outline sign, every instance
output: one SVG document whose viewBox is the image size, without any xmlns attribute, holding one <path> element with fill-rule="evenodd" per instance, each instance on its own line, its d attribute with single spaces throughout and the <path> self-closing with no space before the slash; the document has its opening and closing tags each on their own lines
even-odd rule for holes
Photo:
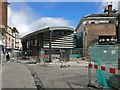
<svg viewBox="0 0 120 90">
<path fill-rule="evenodd" d="M 111 54 L 116 54 L 116 51 L 114 50 L 112 50 Z"/>
</svg>

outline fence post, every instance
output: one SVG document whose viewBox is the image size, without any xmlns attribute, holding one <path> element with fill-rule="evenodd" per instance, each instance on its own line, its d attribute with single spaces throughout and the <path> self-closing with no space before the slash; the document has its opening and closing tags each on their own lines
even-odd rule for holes
<svg viewBox="0 0 120 90">
<path fill-rule="evenodd" d="M 89 65 L 92 65 L 91 62 L 92 57 L 91 52 L 92 54 L 91 47 L 90 45 L 90 57 L 88 63 L 88 86 L 92 86 L 91 79 L 91 70 L 92 66 Z"/>
<path fill-rule="evenodd" d="M 0 46 L 0 64 L 2 65 L 3 58 L 2 57 L 2 46 Z"/>
<path fill-rule="evenodd" d="M 118 82 L 118 87 L 120 90 L 120 71 L 119 73 L 120 69 L 120 43 L 118 46 L 118 78 L 117 76 Z"/>
</svg>

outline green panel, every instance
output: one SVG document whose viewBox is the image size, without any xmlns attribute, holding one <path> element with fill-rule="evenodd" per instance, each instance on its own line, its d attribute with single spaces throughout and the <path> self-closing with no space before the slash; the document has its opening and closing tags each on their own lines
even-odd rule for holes
<svg viewBox="0 0 120 90">
<path fill-rule="evenodd" d="M 79 54 L 69 54 L 69 58 L 80 58 L 82 56 Z"/>
<path fill-rule="evenodd" d="M 40 60 L 43 61 L 44 59 L 42 56 L 44 55 L 44 51 L 40 51 Z"/>
<path fill-rule="evenodd" d="M 118 46 L 113 45 L 109 46 L 105 45 L 100 45 L 102 46 L 93 46 L 91 47 L 91 51 L 93 59 L 94 64 L 98 65 L 99 66 L 104 66 L 108 68 L 113 67 L 111 68 L 116 68 L 117 70 L 118 66 L 117 63 L 118 65 Z M 103 86 L 107 88 L 110 88 L 110 86 L 108 82 L 109 82 L 109 78 L 114 75 L 108 72 L 105 72 L 101 70 L 97 69 L 99 70 L 96 70 L 97 80 L 98 83 Z"/>
</svg>

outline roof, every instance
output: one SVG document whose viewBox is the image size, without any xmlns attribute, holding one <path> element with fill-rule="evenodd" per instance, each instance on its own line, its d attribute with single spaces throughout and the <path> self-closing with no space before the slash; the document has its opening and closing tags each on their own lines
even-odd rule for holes
<svg viewBox="0 0 120 90">
<path fill-rule="evenodd" d="M 51 31 L 59 31 L 63 30 L 67 31 L 65 30 L 72 32 L 74 32 L 74 28 L 63 26 L 58 26 L 54 27 L 49 27 L 42 29 L 36 31 L 26 35 L 21 38 L 24 39 L 33 35 L 36 35 L 40 33 Z"/>
<path fill-rule="evenodd" d="M 99 14 L 92 14 L 85 17 L 108 17 L 108 13 L 103 13 Z M 117 13 L 113 13 L 113 17 L 117 17 L 119 14 Z"/>
<path fill-rule="evenodd" d="M 108 17 L 108 14 L 106 13 L 102 13 L 100 14 L 93 14 L 86 16 L 81 19 L 80 20 L 75 30 L 76 31 L 79 27 L 82 22 L 86 20 L 102 20 L 100 19 L 104 20 L 108 20 L 113 19 L 111 20 L 116 19 L 117 19 L 117 18 L 120 14 L 120 13 L 113 13 L 113 16 L 112 17 Z"/>
</svg>

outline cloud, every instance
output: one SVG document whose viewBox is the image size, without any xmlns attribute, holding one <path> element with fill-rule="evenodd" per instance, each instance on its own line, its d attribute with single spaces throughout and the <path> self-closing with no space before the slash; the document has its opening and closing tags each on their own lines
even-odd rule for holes
<svg viewBox="0 0 120 90">
<path fill-rule="evenodd" d="M 70 25 L 70 21 L 68 20 L 66 20 L 62 18 L 57 18 L 47 17 L 43 17 L 38 20 L 33 22 L 31 26 L 32 26 L 31 29 L 34 30 L 38 30 L 38 29 L 50 26 L 69 26 Z"/>
<path fill-rule="evenodd" d="M 21 37 L 35 31 L 40 29 L 43 28 L 50 26 L 71 26 L 71 21 L 67 20 L 63 18 L 53 17 L 41 17 L 36 19 L 35 15 L 36 16 L 37 15 L 32 14 L 35 12 L 31 12 L 33 11 L 26 5 L 24 5 L 24 9 L 25 8 L 24 10 L 22 4 L 20 8 L 16 10 L 17 9 L 13 9 L 10 7 L 8 7 L 8 25 L 12 27 L 16 27 L 20 33 Z"/>
<path fill-rule="evenodd" d="M 11 27 L 16 27 L 20 33 L 20 35 L 24 35 L 25 33 L 29 32 L 29 28 L 30 30 L 29 25 L 30 22 L 32 17 L 31 16 L 30 14 L 29 16 L 29 11 L 30 13 L 29 9 L 24 9 L 20 8 L 19 10 L 13 10 L 12 8 L 8 7 L 8 25 Z"/>
</svg>

